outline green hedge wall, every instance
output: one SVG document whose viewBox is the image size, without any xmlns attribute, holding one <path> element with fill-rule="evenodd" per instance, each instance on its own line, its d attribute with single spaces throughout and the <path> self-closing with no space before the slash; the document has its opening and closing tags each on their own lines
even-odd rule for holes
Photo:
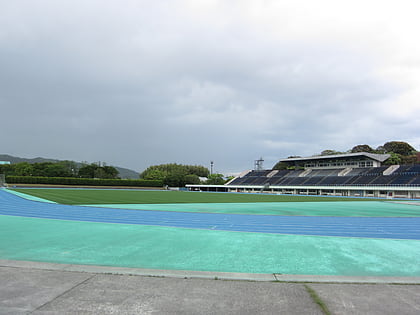
<svg viewBox="0 0 420 315">
<path fill-rule="evenodd" d="M 160 180 L 146 180 L 138 179 L 140 180 L 124 179 L 99 179 L 83 178 L 61 177 L 46 177 L 24 176 L 6 176 L 6 182 L 9 184 L 40 184 L 63 185 L 75 185 L 98 186 L 124 186 L 147 187 L 162 187 L 164 183 Z"/>
</svg>

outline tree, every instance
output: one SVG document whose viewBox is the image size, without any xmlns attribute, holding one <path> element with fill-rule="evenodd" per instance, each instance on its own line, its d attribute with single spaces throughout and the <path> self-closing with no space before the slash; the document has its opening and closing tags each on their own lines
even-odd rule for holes
<svg viewBox="0 0 420 315">
<path fill-rule="evenodd" d="M 205 183 L 209 185 L 222 185 L 226 182 L 222 174 L 210 174 L 206 182 Z"/>
<path fill-rule="evenodd" d="M 383 147 L 385 146 L 378 146 L 375 151 L 375 153 L 380 154 L 385 154 L 386 152 L 385 148 Z"/>
<path fill-rule="evenodd" d="M 41 177 L 47 176 L 46 173 L 46 168 L 54 164 L 51 162 L 40 162 L 38 163 L 33 163 L 32 166 L 33 170 L 32 172 L 32 176 L 43 176 Z"/>
<path fill-rule="evenodd" d="M 101 166 L 97 164 L 93 163 L 88 165 L 84 165 L 78 170 L 78 175 L 83 178 L 94 178 L 107 179 L 111 179 L 118 178 L 118 171 L 115 167 L 109 166 Z"/>
<path fill-rule="evenodd" d="M 288 168 L 290 166 L 286 163 L 284 162 L 280 162 L 280 161 L 274 165 L 273 170 L 284 170 Z"/>
<path fill-rule="evenodd" d="M 58 164 L 63 166 L 68 172 L 72 174 L 71 176 L 75 176 L 76 175 L 78 170 L 78 166 L 76 162 L 68 160 L 66 160 L 58 162 Z"/>
<path fill-rule="evenodd" d="M 351 153 L 366 152 L 370 153 L 374 153 L 374 149 L 369 146 L 370 145 L 365 144 L 363 145 L 357 145 L 351 149 Z"/>
<path fill-rule="evenodd" d="M 186 183 L 186 176 L 185 174 L 177 173 L 171 173 L 166 176 L 163 181 L 165 185 L 172 187 L 184 187 Z"/>
<path fill-rule="evenodd" d="M 343 153 L 338 151 L 332 150 L 326 149 L 328 150 L 325 150 L 321 152 L 321 156 L 332 155 L 342 154 Z"/>
<path fill-rule="evenodd" d="M 399 141 L 392 141 L 384 144 L 384 148 L 387 153 L 393 152 L 404 156 L 412 155 L 416 153 L 417 151 L 409 144 L 405 142 Z"/>
<path fill-rule="evenodd" d="M 20 162 L 22 163 L 17 163 L 14 167 L 14 169 L 15 175 L 20 176 L 32 176 L 33 171 L 34 169 L 32 165 L 26 162 Z"/>
<path fill-rule="evenodd" d="M 46 166 L 44 170 L 44 174 L 40 176 L 53 177 L 72 177 L 73 175 L 71 171 L 63 165 L 58 163 L 50 163 L 52 164 Z"/>
<path fill-rule="evenodd" d="M 188 184 L 200 184 L 201 181 L 200 180 L 199 176 L 198 176 L 194 174 L 189 174 L 185 176 L 185 183 Z"/>
<path fill-rule="evenodd" d="M 418 159 L 418 158 L 417 154 L 412 154 L 414 155 L 402 156 L 401 157 L 401 163 L 404 164 L 415 164 L 419 162 Z"/>
<path fill-rule="evenodd" d="M 234 179 L 236 177 L 231 175 L 229 176 L 227 176 L 225 182 L 226 183 Z"/>
<path fill-rule="evenodd" d="M 162 170 L 156 169 L 151 169 L 146 172 L 142 173 L 142 178 L 148 180 L 162 180 L 165 178 L 165 174 Z"/>
<path fill-rule="evenodd" d="M 79 177 L 86 178 L 94 178 L 95 176 L 95 171 L 98 166 L 95 164 L 86 164 L 79 168 L 78 173 Z"/>
<path fill-rule="evenodd" d="M 209 175 L 209 171 L 207 167 L 196 165 L 184 165 L 183 168 L 185 168 L 186 173 L 189 174 L 193 174 L 198 176 L 199 177 L 206 177 Z"/>
<path fill-rule="evenodd" d="M 71 177 L 74 175 L 73 174 L 65 164 L 58 162 L 59 163 L 47 162 L 41 162 L 39 163 L 33 163 L 32 166 L 33 167 L 32 176 L 53 177 Z"/>
<path fill-rule="evenodd" d="M 8 175 L 12 175 L 16 174 L 14 172 L 14 165 L 10 164 L 6 164 L 4 165 L 0 165 L 0 174 Z"/>
<path fill-rule="evenodd" d="M 111 166 L 103 166 L 101 167 L 104 173 L 104 177 L 100 177 L 102 178 L 113 179 L 119 178 L 118 177 L 119 172 L 118 171 L 115 167 Z"/>
<path fill-rule="evenodd" d="M 384 163 L 386 165 L 396 165 L 401 164 L 401 158 L 400 154 L 392 152 L 388 153 L 391 155 Z"/>
<path fill-rule="evenodd" d="M 184 165 L 173 163 L 169 164 L 165 164 L 155 165 L 149 167 L 144 171 L 140 174 L 140 178 L 145 179 L 162 179 L 171 174 L 175 174 L 194 175 L 201 177 L 207 177 L 209 173 L 208 169 L 202 166 L 192 165 Z"/>
</svg>

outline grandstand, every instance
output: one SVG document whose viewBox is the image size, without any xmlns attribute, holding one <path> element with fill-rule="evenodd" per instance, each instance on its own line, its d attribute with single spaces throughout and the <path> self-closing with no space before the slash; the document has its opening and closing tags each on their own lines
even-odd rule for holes
<svg viewBox="0 0 420 315">
<path fill-rule="evenodd" d="M 323 195 L 372 197 L 420 199 L 420 164 L 410 165 L 382 165 L 391 156 L 387 154 L 374 154 L 361 152 L 357 153 L 301 158 L 291 158 L 279 160 L 287 166 L 284 170 L 251 170 L 243 173 L 224 185 L 187 185 L 190 190 L 231 192 L 260 192 L 284 194 Z"/>
</svg>

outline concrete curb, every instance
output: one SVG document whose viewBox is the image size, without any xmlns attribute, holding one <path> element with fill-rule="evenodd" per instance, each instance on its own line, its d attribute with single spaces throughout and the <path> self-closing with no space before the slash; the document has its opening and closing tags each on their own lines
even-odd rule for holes
<svg viewBox="0 0 420 315">
<path fill-rule="evenodd" d="M 130 275 L 146 276 L 153 277 L 187 278 L 222 280 L 236 280 L 266 282 L 300 282 L 323 283 L 349 283 L 372 284 L 420 284 L 420 277 L 393 277 L 388 276 L 384 277 L 372 276 L 346 276 L 324 275 L 296 275 L 274 274 L 241 273 L 227 272 L 198 271 L 180 270 L 169 270 L 149 269 L 105 266 L 65 264 L 42 262 L 22 261 L 14 260 L 0 260 L 0 267 L 22 268 L 59 271 L 68 272 L 79 272 L 101 274 Z"/>
</svg>

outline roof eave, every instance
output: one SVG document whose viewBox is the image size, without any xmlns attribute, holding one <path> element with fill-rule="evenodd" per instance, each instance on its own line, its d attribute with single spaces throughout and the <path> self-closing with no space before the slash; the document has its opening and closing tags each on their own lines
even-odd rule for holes
<svg viewBox="0 0 420 315">
<path fill-rule="evenodd" d="M 389 158 L 391 156 L 388 154 L 374 154 L 366 152 L 360 152 L 358 153 L 354 153 L 335 155 L 314 156 L 310 157 L 299 158 L 295 158 L 281 159 L 280 162 L 295 162 L 302 161 L 315 160 L 326 159 L 343 158 L 347 157 L 364 156 L 380 162 L 383 162 Z"/>
</svg>

